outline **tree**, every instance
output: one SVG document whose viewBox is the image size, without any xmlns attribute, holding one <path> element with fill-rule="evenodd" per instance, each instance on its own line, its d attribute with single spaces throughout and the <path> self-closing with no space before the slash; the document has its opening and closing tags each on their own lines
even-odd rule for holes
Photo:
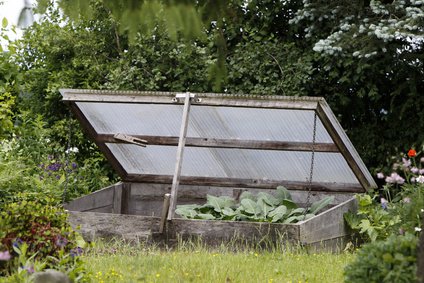
<svg viewBox="0 0 424 283">
<path fill-rule="evenodd" d="M 422 126 L 424 101 L 419 94 L 423 92 L 423 53 L 421 3 L 417 2 L 399 3 L 368 2 L 330 1 L 232 1 L 220 2 L 219 9 L 206 17 L 202 12 L 210 1 L 197 1 L 194 7 L 201 20 L 203 35 L 199 38 L 175 35 L 161 19 L 162 10 L 156 15 L 152 30 L 145 24 L 135 24 L 133 34 L 121 13 L 133 7 L 139 12 L 146 7 L 142 1 L 123 1 L 90 1 L 90 16 L 75 17 L 61 28 L 58 23 L 62 20 L 60 15 L 51 5 L 44 21 L 28 29 L 19 52 L 28 95 L 36 100 L 30 103 L 31 108 L 41 113 L 51 113 L 51 124 L 63 118 L 63 107 L 57 89 L 61 87 L 193 91 L 226 91 L 230 93 L 244 93 L 325 96 L 368 166 L 375 167 L 384 163 L 387 156 L 412 145 L 418 147 L 423 139 Z M 63 1 L 63 5 L 81 5 L 86 1 Z M 163 1 L 160 9 L 171 9 L 171 2 Z M 193 2 L 175 1 L 179 5 L 188 5 Z M 225 63 L 225 73 L 216 68 Z"/>
</svg>

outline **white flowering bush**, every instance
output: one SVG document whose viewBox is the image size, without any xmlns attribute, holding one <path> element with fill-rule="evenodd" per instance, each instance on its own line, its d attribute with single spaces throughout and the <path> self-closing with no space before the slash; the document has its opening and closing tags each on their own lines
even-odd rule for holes
<svg viewBox="0 0 424 283">
<path fill-rule="evenodd" d="M 388 51 L 386 45 L 390 42 L 402 42 L 403 48 L 400 52 L 413 49 L 415 45 L 423 44 L 424 40 L 424 1 L 392 1 L 388 4 L 381 1 L 371 0 L 368 6 L 360 6 L 357 2 L 343 1 L 333 1 L 325 3 L 318 0 L 303 0 L 304 5 L 303 9 L 298 10 L 295 17 L 289 22 L 292 24 L 298 24 L 305 21 L 309 27 L 305 29 L 305 38 L 312 38 L 319 37 L 313 48 L 314 51 L 327 55 L 334 55 L 341 54 L 366 59 Z M 334 26 L 329 30 L 326 38 L 322 38 L 322 22 L 334 22 Z M 359 16 L 346 16 L 353 14 L 357 14 Z M 351 9 L 357 10 L 352 14 Z"/>
</svg>

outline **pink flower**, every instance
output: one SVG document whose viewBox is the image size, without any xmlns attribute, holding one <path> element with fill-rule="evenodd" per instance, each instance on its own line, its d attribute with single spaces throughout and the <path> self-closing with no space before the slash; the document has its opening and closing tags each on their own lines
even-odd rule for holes
<svg viewBox="0 0 424 283">
<path fill-rule="evenodd" d="M 402 164 L 403 162 L 402 166 L 404 169 L 409 168 L 407 167 L 411 166 L 411 161 L 409 159 L 403 158 L 402 159 Z"/>
<path fill-rule="evenodd" d="M 416 178 L 415 177 L 411 177 L 411 180 L 410 178 L 411 183 L 415 183 L 416 182 Z"/>
<path fill-rule="evenodd" d="M 412 167 L 411 170 L 412 173 L 417 174 L 419 171 L 420 170 L 416 167 Z"/>
<path fill-rule="evenodd" d="M 1 252 L 0 253 L 0 261 L 7 261 L 11 259 L 11 255 L 10 255 L 9 251 L 5 250 L 7 251 Z"/>
<path fill-rule="evenodd" d="M 421 163 L 424 163 L 424 157 L 421 157 L 420 160 Z"/>
<path fill-rule="evenodd" d="M 382 172 L 378 172 L 380 173 L 377 173 L 377 178 L 380 179 L 384 179 L 385 177 L 383 173 Z"/>
<path fill-rule="evenodd" d="M 398 173 L 393 172 L 390 176 L 386 177 L 385 181 L 387 182 L 385 183 L 398 184 L 403 184 L 405 181 L 406 180 L 397 174 Z"/>
<path fill-rule="evenodd" d="M 412 200 L 408 197 L 405 197 L 403 200 L 404 203 L 410 203 L 411 201 Z"/>
<path fill-rule="evenodd" d="M 424 169 L 420 169 L 419 172 L 419 174 L 422 174 L 420 175 L 424 174 Z"/>
</svg>

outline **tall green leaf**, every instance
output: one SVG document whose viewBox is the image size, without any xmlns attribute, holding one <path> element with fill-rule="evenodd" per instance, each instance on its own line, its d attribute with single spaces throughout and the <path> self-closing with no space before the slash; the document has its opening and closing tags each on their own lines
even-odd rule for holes
<svg viewBox="0 0 424 283">
<path fill-rule="evenodd" d="M 279 205 L 280 203 L 280 201 L 275 197 L 267 193 L 261 192 L 257 194 L 257 198 L 258 202 L 261 200 L 262 200 L 270 206 L 274 207 Z"/>
<path fill-rule="evenodd" d="M 286 199 L 291 200 L 292 198 L 290 193 L 288 189 L 287 189 L 283 186 L 278 186 L 276 189 L 277 193 L 276 194 L 277 199 L 281 201 L 282 201 Z"/>
<path fill-rule="evenodd" d="M 178 205 L 175 211 L 176 215 L 177 214 L 183 217 L 183 218 L 194 219 L 198 214 L 198 212 L 194 209 L 196 209 L 200 206 L 196 205 Z"/>
<path fill-rule="evenodd" d="M 216 197 L 211 195 L 207 195 L 207 204 L 212 206 L 216 212 L 221 213 L 223 209 L 227 207 L 231 207 L 235 205 L 235 203 L 234 199 L 231 198 L 226 196 Z"/>
<path fill-rule="evenodd" d="M 286 206 L 282 205 L 279 206 L 273 210 L 268 214 L 268 217 L 272 218 L 271 222 L 277 222 L 281 221 L 286 217 L 287 211 L 288 211 Z"/>
<path fill-rule="evenodd" d="M 244 199 L 242 200 L 241 201 L 241 206 L 244 211 L 250 214 L 255 215 L 256 213 L 257 207 L 257 203 L 254 201 L 250 199 Z"/>
<path fill-rule="evenodd" d="M 334 199 L 334 196 L 328 196 L 312 204 L 308 211 L 312 214 L 316 214 L 321 210 L 331 203 Z"/>
</svg>

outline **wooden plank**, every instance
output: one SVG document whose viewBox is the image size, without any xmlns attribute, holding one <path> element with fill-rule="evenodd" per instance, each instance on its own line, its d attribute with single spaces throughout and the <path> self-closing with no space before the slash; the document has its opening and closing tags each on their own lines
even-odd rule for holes
<svg viewBox="0 0 424 283">
<path fill-rule="evenodd" d="M 73 228 L 81 227 L 77 231 L 81 233 L 85 240 L 89 241 L 93 241 L 99 238 L 104 239 L 109 239 L 116 238 L 114 239 L 134 241 L 137 243 L 143 242 L 150 239 L 152 227 L 158 227 L 160 219 L 159 218 L 117 214 L 92 212 L 69 212 L 69 221 Z"/>
<path fill-rule="evenodd" d="M 307 190 L 309 183 L 305 181 L 272 180 L 254 179 L 230 178 L 216 177 L 181 176 L 179 183 L 183 185 L 206 186 L 231 187 L 267 189 L 274 189 L 278 186 L 282 185 L 292 190 L 300 190 L 302 191 Z M 313 182 L 311 191 L 334 192 L 349 192 L 358 193 L 363 192 L 363 187 L 359 184 L 331 183 L 317 182 Z M 166 184 L 171 184 L 173 176 L 169 175 L 154 175 L 130 174 L 123 180 L 126 182 L 138 182 Z"/>
<path fill-rule="evenodd" d="M 163 233 L 166 222 L 166 220 L 168 213 L 170 204 L 170 200 L 171 194 L 165 194 L 164 197 L 163 205 L 162 209 L 160 225 L 159 229 L 159 233 Z"/>
<path fill-rule="evenodd" d="M 70 202 L 64 206 L 66 210 L 73 211 L 88 211 L 106 206 L 113 205 L 113 198 L 115 185 L 113 185 L 108 187 L 90 194 L 76 199 Z"/>
<path fill-rule="evenodd" d="M 178 191 L 178 187 L 179 185 L 182 166 L 183 156 L 185 144 L 189 118 L 190 104 L 190 94 L 186 93 L 184 102 L 184 106 L 180 131 L 177 152 L 175 169 L 172 182 L 170 201 L 170 206 L 168 214 L 168 220 L 171 220 L 174 216 L 177 201 Z"/>
<path fill-rule="evenodd" d="M 252 95 L 240 94 L 236 95 L 228 94 L 204 93 L 194 93 L 198 99 L 193 100 L 193 104 L 201 106 L 243 107 L 286 109 L 311 110 L 315 110 L 318 102 L 324 99 L 320 97 L 295 97 L 263 95 Z M 178 93 L 174 92 L 146 92 L 124 91 L 90 90 L 60 89 L 64 101 L 79 102 L 121 103 L 137 103 L 160 104 L 172 104 L 176 102 L 171 99 Z"/>
<path fill-rule="evenodd" d="M 226 139 L 206 138 L 201 138 L 187 137 L 186 139 L 185 146 L 194 147 L 226 148 L 256 149 L 267 150 L 301 151 L 312 151 L 312 147 L 315 146 L 315 152 L 339 152 L 338 147 L 333 143 L 315 143 L 315 145 L 311 142 L 299 142 L 277 141 L 249 140 Z M 178 146 L 178 137 L 155 136 L 139 135 L 131 135 L 136 138 L 147 141 L 149 145 Z M 95 140 L 99 143 L 124 143 L 120 140 L 115 139 L 113 134 L 98 134 Z"/>
<path fill-rule="evenodd" d="M 360 183 L 363 187 L 365 191 L 372 188 L 376 188 L 377 186 L 375 182 L 356 150 L 352 144 L 338 121 L 325 101 L 319 103 L 316 111 L 319 118 L 331 137 L 350 167 Z"/>
<path fill-rule="evenodd" d="M 122 209 L 122 190 L 123 184 L 121 183 L 116 185 L 115 185 L 114 189 L 113 200 L 113 204 L 112 213 L 119 214 L 121 213 Z"/>
<path fill-rule="evenodd" d="M 121 214 L 128 214 L 130 213 L 130 209 L 131 191 L 131 184 L 129 183 L 123 183 L 121 187 L 122 192 L 121 201 Z"/>
<path fill-rule="evenodd" d="M 229 221 L 209 220 L 197 220 L 177 219 L 177 218 L 168 223 L 168 237 L 186 240 L 194 239 L 200 237 L 205 244 L 210 245 L 219 245 L 230 241 L 234 243 L 240 243 L 246 245 L 246 243 L 252 243 L 256 245 L 264 244 L 281 243 L 286 243 L 288 242 L 297 243 L 299 239 L 299 226 L 295 224 L 278 224 L 259 222 Z"/>
<path fill-rule="evenodd" d="M 299 222 L 300 228 L 300 242 L 304 244 L 308 244 L 317 243 L 327 240 L 344 236 L 349 235 L 349 231 L 344 221 L 343 215 L 348 211 L 355 212 L 357 209 L 357 203 L 356 198 L 352 198 L 352 199 L 331 208 L 314 217 L 303 222 Z"/>
</svg>

